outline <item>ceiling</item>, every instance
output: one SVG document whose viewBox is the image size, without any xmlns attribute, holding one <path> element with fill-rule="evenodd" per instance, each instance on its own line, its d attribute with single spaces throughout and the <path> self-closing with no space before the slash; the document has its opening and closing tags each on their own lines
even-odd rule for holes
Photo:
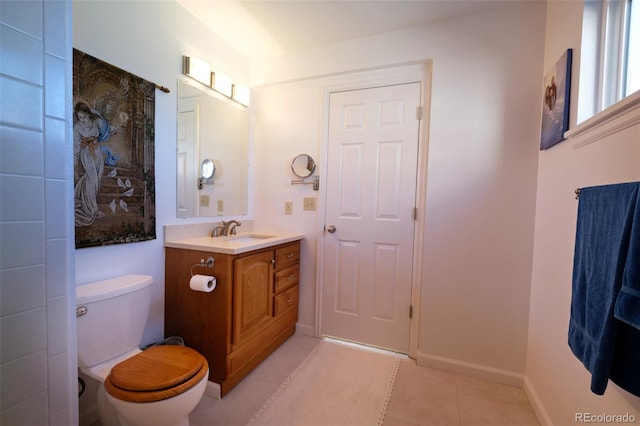
<svg viewBox="0 0 640 426">
<path fill-rule="evenodd" d="M 229 43 L 248 57 L 256 54 L 277 55 L 378 34 L 506 6 L 513 2 L 526 0 L 390 0 L 257 0 L 250 1 L 237 0 L 176 0 Z"/>
</svg>

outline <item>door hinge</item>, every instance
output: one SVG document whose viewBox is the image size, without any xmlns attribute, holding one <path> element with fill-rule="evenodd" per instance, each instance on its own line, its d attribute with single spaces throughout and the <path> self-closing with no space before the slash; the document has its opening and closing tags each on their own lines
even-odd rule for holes
<svg viewBox="0 0 640 426">
<path fill-rule="evenodd" d="M 413 316 L 413 307 L 414 306 L 410 305 L 409 310 L 409 318 L 411 319 Z"/>
<path fill-rule="evenodd" d="M 416 221 L 418 217 L 418 209 L 419 208 L 415 207 L 413 209 L 413 220 Z"/>
<path fill-rule="evenodd" d="M 422 120 L 424 112 L 424 110 L 422 106 L 417 106 L 416 109 L 416 119 L 418 120 Z"/>
</svg>

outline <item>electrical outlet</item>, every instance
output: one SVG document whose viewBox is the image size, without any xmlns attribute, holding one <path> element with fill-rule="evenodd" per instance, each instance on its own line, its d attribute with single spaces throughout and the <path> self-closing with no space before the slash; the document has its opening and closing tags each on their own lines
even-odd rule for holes
<svg viewBox="0 0 640 426">
<path fill-rule="evenodd" d="M 218 212 L 222 212 L 224 209 L 224 201 L 221 199 L 220 198 L 217 202 L 217 208 Z"/>
<path fill-rule="evenodd" d="M 210 196 L 208 195 L 200 195 L 200 206 L 204 207 L 208 207 L 210 203 Z"/>
<path fill-rule="evenodd" d="M 286 200 L 284 210 L 285 215 L 291 215 L 292 213 L 293 207 L 292 202 Z"/>
<path fill-rule="evenodd" d="M 314 197 L 305 197 L 303 203 L 303 209 L 306 210 L 312 210 L 310 211 L 316 210 L 316 198 Z"/>
</svg>

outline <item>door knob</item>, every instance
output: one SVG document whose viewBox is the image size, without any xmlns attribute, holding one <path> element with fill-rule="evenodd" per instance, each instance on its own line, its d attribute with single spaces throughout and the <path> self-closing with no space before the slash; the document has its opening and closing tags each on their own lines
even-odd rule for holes
<svg viewBox="0 0 640 426">
<path fill-rule="evenodd" d="M 326 227 L 326 230 L 330 233 L 334 233 L 336 231 L 336 227 L 334 225 L 330 225 Z"/>
</svg>

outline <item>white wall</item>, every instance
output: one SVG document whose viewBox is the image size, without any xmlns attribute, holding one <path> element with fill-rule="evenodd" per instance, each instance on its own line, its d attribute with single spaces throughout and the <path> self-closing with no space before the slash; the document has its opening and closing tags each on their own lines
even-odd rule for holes
<svg viewBox="0 0 640 426">
<path fill-rule="evenodd" d="M 545 4 L 534 2 L 427 26 L 301 53 L 252 71 L 254 84 L 264 84 L 255 92 L 255 150 L 254 157 L 256 227 L 305 231 L 302 265 L 301 326 L 314 327 L 316 235 L 321 225 L 317 213 L 302 211 L 302 197 L 318 195 L 307 186 L 290 186 L 289 161 L 301 151 L 322 158 L 322 87 L 329 80 L 308 78 L 433 59 L 433 94 L 431 102 L 426 217 L 423 253 L 422 309 L 419 347 L 422 361 L 518 377 L 524 372 L 526 337 L 526 386 L 544 420 L 556 424 L 573 423 L 575 412 L 638 413 L 637 400 L 611 385 L 602 398 L 589 393 L 589 375 L 571 354 L 566 344 L 576 203 L 571 194 L 576 187 L 624 179 L 637 179 L 638 127 L 630 128 L 601 142 L 576 149 L 567 141 L 538 154 L 542 76 L 568 46 L 579 49 L 581 2 L 550 2 L 546 13 L 547 31 L 544 35 Z M 0 175 L 2 186 L 0 275 L 2 343 L 2 425 L 34 418 L 33 424 L 76 424 L 74 327 L 72 318 L 74 257 L 70 203 L 72 184 L 70 168 L 70 149 L 63 148 L 71 117 L 62 104 L 61 86 L 70 92 L 70 49 L 60 28 L 68 28 L 66 2 L 0 2 L 2 58 L 0 62 L 2 153 Z M 164 264 L 162 225 L 204 221 L 175 219 L 175 80 L 181 75 L 181 54 L 193 54 L 246 81 L 250 69 L 247 61 L 172 2 L 155 2 L 151 9 L 146 2 L 80 1 L 73 2 L 73 47 L 172 89 L 171 94 L 156 93 L 156 199 L 158 240 L 148 242 L 74 251 L 77 284 L 133 272 L 154 275 L 154 303 L 145 341 L 162 338 Z M 8 115 L 26 97 L 40 102 L 14 119 Z M 8 238 L 24 226 L 40 232 L 32 238 Z M 12 378 L 15 371 L 31 372 L 39 379 L 26 381 Z M 294 215 L 283 215 L 284 201 L 294 201 Z M 36 195 L 25 199 L 17 197 L 18 189 Z M 8 64 L 31 64 L 16 72 Z M 60 69 L 67 73 L 66 87 L 61 82 Z M 535 211 L 535 250 L 531 249 Z M 529 312 L 529 280 L 533 261 Z M 536 207 L 536 166 L 539 175 Z M 16 98 L 6 95 L 18 87 Z M 575 113 L 576 89 L 571 95 Z M 12 54 L 19 62 L 5 60 Z"/>
<path fill-rule="evenodd" d="M 73 195 L 72 151 L 67 143 L 70 139 L 71 48 L 70 1 L 1 1 L 0 9 L 0 191 L 2 198 L 0 205 L 0 393 L 1 409 L 0 424 L 7 426 L 29 424 L 71 425 L 77 423 L 76 347 L 75 343 L 73 231 Z"/>
<path fill-rule="evenodd" d="M 538 187 L 529 333 L 526 374 L 526 388 L 535 404 L 539 414 L 545 423 L 558 425 L 573 424 L 577 413 L 610 414 L 634 414 L 640 420 L 640 400 L 610 383 L 603 397 L 590 392 L 590 375 L 569 349 L 567 342 L 571 299 L 571 286 L 578 200 L 574 196 L 574 190 L 580 187 L 610 183 L 640 180 L 640 126 L 636 125 L 581 147 L 575 146 L 577 140 L 567 140 L 539 154 Z M 573 82 L 578 82 L 581 34 L 582 2 L 550 2 L 548 6 L 545 57 L 545 72 L 551 68 L 567 48 L 574 48 Z M 571 100 L 570 129 L 575 127 L 578 96 L 577 84 L 573 83 Z"/>
<path fill-rule="evenodd" d="M 269 225 L 306 232 L 308 237 L 303 246 L 300 323 L 314 326 L 316 237 L 321 238 L 319 214 L 302 210 L 302 197 L 316 196 L 310 187 L 291 186 L 289 164 L 296 154 L 307 153 L 321 160 L 323 147 L 322 88 L 336 81 L 349 79 L 348 74 L 357 71 L 433 60 L 433 72 L 426 198 L 427 205 L 422 263 L 422 301 L 419 341 L 419 362 L 453 368 L 468 367 L 477 372 L 489 372 L 500 379 L 522 383 L 525 365 L 535 204 L 536 173 L 541 110 L 540 95 L 544 37 L 545 3 L 526 2 L 494 11 L 312 50 L 271 61 L 270 67 L 252 70 L 254 81 L 263 85 L 254 91 L 255 123 L 255 175 L 261 178 L 255 182 L 256 229 Z M 294 215 L 285 217 L 283 204 L 286 200 L 294 202 Z"/>
<path fill-rule="evenodd" d="M 177 80 L 182 77 L 182 55 L 191 55 L 206 60 L 212 67 L 243 81 L 248 80 L 249 62 L 175 2 L 171 1 L 154 2 L 151 8 L 149 2 L 121 1 L 73 1 L 73 47 L 143 78 L 172 89 L 169 95 L 156 90 L 155 135 L 156 220 L 157 239 L 145 242 L 75 250 L 77 285 L 130 273 L 146 274 L 154 277 L 152 306 L 143 344 L 162 339 L 164 327 L 164 266 L 163 225 L 169 224 L 211 221 L 213 219 L 176 219 L 176 140 Z"/>
</svg>

